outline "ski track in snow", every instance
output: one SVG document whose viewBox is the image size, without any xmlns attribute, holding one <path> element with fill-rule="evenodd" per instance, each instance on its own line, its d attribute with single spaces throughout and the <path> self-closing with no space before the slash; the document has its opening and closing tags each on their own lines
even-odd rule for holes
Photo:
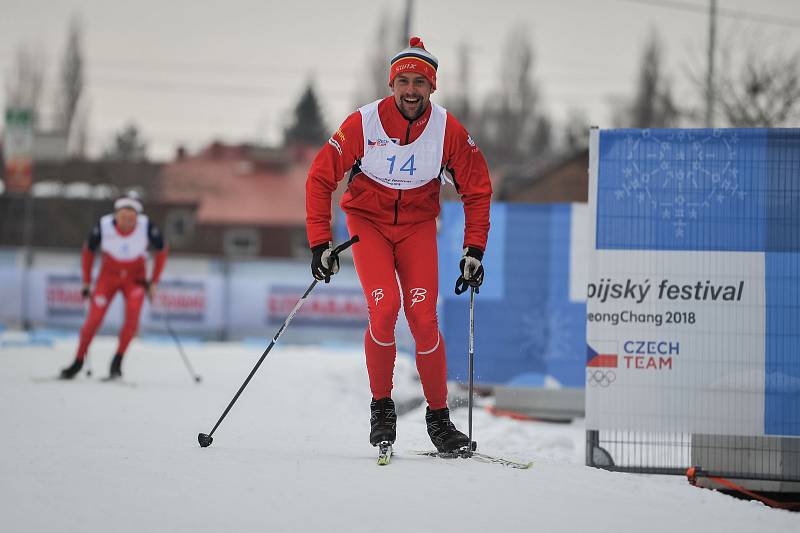
<svg viewBox="0 0 800 533">
<path fill-rule="evenodd" d="M 5 424 L 0 449 L 0 503 L 3 532 L 47 531 L 118 532 L 162 531 L 195 533 L 204 531 L 427 532 L 586 531 L 614 533 L 800 531 L 800 515 L 692 487 L 681 477 L 613 473 L 585 467 L 583 420 L 566 425 L 516 421 L 492 416 L 478 407 L 474 414 L 474 435 L 483 453 L 536 462 L 531 470 L 520 471 L 463 459 L 446 460 L 415 456 L 410 451 L 432 449 L 424 425 L 424 405 L 398 418 L 398 438 L 391 466 L 376 466 L 376 450 L 368 442 L 370 396 L 362 352 L 357 348 L 276 345 L 215 434 L 213 446 L 201 450 L 196 439 L 198 432 L 208 433 L 264 349 L 247 343 L 186 344 L 185 350 L 204 382 L 193 384 L 173 345 L 135 339 L 122 368 L 134 388 L 98 382 L 106 374 L 117 340 L 100 336 L 91 347 L 93 378 L 35 383 L 32 379 L 53 376 L 71 361 L 76 340 L 62 339 L 49 346 L 9 346 L 0 348 L 0 419 Z M 422 396 L 413 360 L 398 356 L 394 398 L 399 404 Z M 467 431 L 467 409 L 458 408 L 451 413 L 456 426 Z"/>
</svg>

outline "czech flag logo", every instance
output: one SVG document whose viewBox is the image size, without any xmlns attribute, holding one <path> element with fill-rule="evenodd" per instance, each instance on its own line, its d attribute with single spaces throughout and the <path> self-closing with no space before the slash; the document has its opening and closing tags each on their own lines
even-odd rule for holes
<svg viewBox="0 0 800 533">
<path fill-rule="evenodd" d="M 618 365 L 618 358 L 617 341 L 590 341 L 590 344 L 587 344 L 587 367 L 600 368 L 616 368 Z"/>
</svg>

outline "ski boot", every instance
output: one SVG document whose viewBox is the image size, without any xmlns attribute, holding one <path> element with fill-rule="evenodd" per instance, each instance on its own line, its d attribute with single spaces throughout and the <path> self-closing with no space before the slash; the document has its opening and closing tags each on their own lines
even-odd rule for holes
<svg viewBox="0 0 800 533">
<path fill-rule="evenodd" d="M 121 366 L 123 355 L 118 353 L 117 353 L 112 360 L 108 379 L 111 380 L 118 379 L 122 378 Z"/>
<path fill-rule="evenodd" d="M 59 379 L 68 380 L 72 379 L 79 373 L 82 368 L 83 364 L 83 360 L 76 358 L 72 365 L 68 367 L 61 370 L 59 377 Z"/>
<path fill-rule="evenodd" d="M 378 400 L 373 399 L 370 405 L 371 411 L 370 426 L 371 424 L 370 438 L 370 442 L 373 446 L 377 446 L 383 443 L 393 444 L 396 438 L 396 421 L 397 417 L 393 400 L 388 397 Z"/>
<path fill-rule="evenodd" d="M 425 417 L 427 426 L 427 430 L 433 444 L 439 453 L 454 453 L 470 445 L 469 437 L 455 428 L 454 424 L 450 421 L 448 408 L 432 410 L 428 406 Z"/>
</svg>

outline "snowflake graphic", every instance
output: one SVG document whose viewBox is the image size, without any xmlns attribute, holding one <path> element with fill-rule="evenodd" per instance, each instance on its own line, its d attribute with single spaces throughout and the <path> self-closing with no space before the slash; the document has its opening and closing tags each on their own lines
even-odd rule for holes
<svg viewBox="0 0 800 533">
<path fill-rule="evenodd" d="M 521 338 L 519 344 L 520 352 L 533 359 L 541 358 L 543 353 L 547 350 L 548 341 L 550 332 L 550 322 L 543 308 L 536 308 L 522 316 L 520 334 Z"/>
<path fill-rule="evenodd" d="M 738 139 L 736 133 L 723 135 L 723 130 L 705 130 L 656 133 L 650 130 L 643 130 L 638 134 L 628 135 L 625 139 L 624 151 L 625 163 L 622 169 L 622 181 L 613 193 L 617 200 L 632 199 L 653 211 L 660 219 L 671 222 L 676 238 L 683 238 L 689 223 L 697 220 L 701 212 L 730 199 L 743 200 L 747 194 L 740 187 L 738 172 L 734 165 L 737 154 Z"/>
<path fill-rule="evenodd" d="M 546 362 L 571 356 L 572 337 L 575 331 L 576 326 L 567 314 L 557 309 L 538 308 L 524 314 L 521 320 L 521 338 L 519 344 L 520 352 L 532 359 L 540 359 Z"/>
</svg>

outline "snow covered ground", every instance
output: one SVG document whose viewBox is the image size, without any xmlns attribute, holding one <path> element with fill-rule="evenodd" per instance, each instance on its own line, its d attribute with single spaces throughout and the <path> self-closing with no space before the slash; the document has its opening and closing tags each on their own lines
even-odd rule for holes
<svg viewBox="0 0 800 533">
<path fill-rule="evenodd" d="M 187 344 L 185 349 L 204 381 L 199 386 L 190 379 L 173 344 L 136 339 L 123 369 L 131 386 L 98 382 L 97 376 L 106 374 L 116 340 L 100 337 L 91 348 L 95 378 L 79 377 L 75 382 L 33 381 L 54 374 L 71 361 L 76 340 L 68 338 L 41 345 L 16 345 L 7 331 L 0 347 L 0 530 L 10 532 L 268 531 L 361 532 L 627 532 L 800 532 L 800 515 L 689 486 L 685 478 L 614 473 L 583 467 L 583 421 L 567 425 L 515 421 L 495 417 L 480 409 L 475 414 L 475 437 L 484 453 L 536 462 L 531 470 L 523 471 L 467 460 L 443 460 L 411 455 L 410 450 L 431 449 L 424 426 L 424 407 L 417 407 L 399 417 L 395 459 L 386 468 L 375 465 L 375 449 L 368 444 L 369 395 L 362 354 L 357 348 L 276 346 L 215 435 L 213 446 L 201 450 L 195 436 L 209 431 L 268 343 Z M 405 403 L 422 394 L 411 361 L 400 358 L 396 378 L 396 401 Z M 452 413 L 457 426 L 466 430 L 466 408 Z"/>
</svg>

